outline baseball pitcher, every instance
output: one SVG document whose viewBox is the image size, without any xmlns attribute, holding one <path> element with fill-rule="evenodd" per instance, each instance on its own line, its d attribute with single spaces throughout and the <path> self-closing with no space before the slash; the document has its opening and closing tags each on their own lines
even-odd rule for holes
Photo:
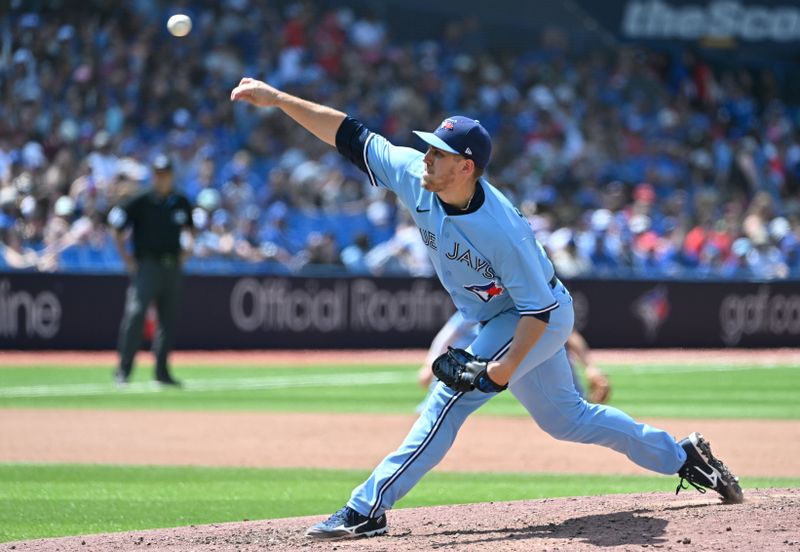
<svg viewBox="0 0 800 552">
<path fill-rule="evenodd" d="M 263 107 L 275 106 L 364 171 L 373 185 L 391 189 L 409 211 L 421 233 L 438 276 L 463 318 L 480 324 L 480 332 L 467 349 L 451 349 L 435 360 L 433 370 L 440 381 L 404 442 L 377 466 L 368 479 L 354 490 L 346 506 L 306 532 L 309 538 L 325 539 L 380 535 L 387 532 L 387 511 L 445 456 L 467 416 L 507 388 L 542 428 L 557 439 L 602 445 L 623 453 L 636 464 L 662 474 L 676 474 L 699 490 L 713 489 L 729 502 L 743 501 L 737 478 L 712 454 L 708 443 L 696 432 L 679 442 L 662 430 L 637 422 L 616 408 L 585 402 L 575 389 L 564 345 L 572 330 L 574 315 L 570 293 L 554 274 L 554 268 L 524 217 L 483 175 L 491 155 L 491 139 L 480 122 L 464 116 L 447 117 L 433 132 L 414 131 L 427 146 L 426 153 L 395 145 L 345 113 L 288 94 L 260 81 L 244 77 L 231 93 L 231 99 Z"/>
</svg>

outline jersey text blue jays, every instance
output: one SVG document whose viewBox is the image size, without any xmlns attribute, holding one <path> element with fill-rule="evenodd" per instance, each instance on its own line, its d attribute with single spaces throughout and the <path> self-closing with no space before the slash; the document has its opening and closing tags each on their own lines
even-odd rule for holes
<svg viewBox="0 0 800 552">
<path fill-rule="evenodd" d="M 447 259 L 455 260 L 463 263 L 480 273 L 487 279 L 492 279 L 496 276 L 489 262 L 472 253 L 471 249 L 467 248 L 462 252 L 460 242 L 454 242 L 452 251 L 446 254 Z"/>
</svg>

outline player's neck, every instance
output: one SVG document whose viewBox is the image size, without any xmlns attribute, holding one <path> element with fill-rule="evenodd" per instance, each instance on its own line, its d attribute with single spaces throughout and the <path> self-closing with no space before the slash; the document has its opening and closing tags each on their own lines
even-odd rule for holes
<svg viewBox="0 0 800 552">
<path fill-rule="evenodd" d="M 477 181 L 470 181 L 464 186 L 460 186 L 451 192 L 449 193 L 438 192 L 439 197 L 442 201 L 455 209 L 462 211 L 465 211 L 469 209 L 476 193 L 478 184 Z"/>
</svg>

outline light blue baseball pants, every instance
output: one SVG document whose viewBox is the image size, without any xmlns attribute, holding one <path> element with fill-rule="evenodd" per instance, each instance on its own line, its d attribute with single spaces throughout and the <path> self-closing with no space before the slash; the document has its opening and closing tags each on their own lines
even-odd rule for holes
<svg viewBox="0 0 800 552">
<path fill-rule="evenodd" d="M 685 452 L 667 432 L 637 422 L 620 410 L 612 407 L 587 403 L 576 391 L 564 344 L 572 329 L 574 318 L 571 297 L 560 282 L 555 290 L 560 306 L 552 312 L 544 334 L 515 372 L 509 384 L 509 390 L 526 409 L 537 424 L 550 435 L 561 440 L 602 445 L 622 453 L 638 465 L 661 474 L 675 474 L 686 459 Z M 384 458 L 367 480 L 353 491 L 348 505 L 363 515 L 378 517 L 395 504 L 429 471 L 440 462 L 453 443 L 457 433 L 466 418 L 495 395 L 474 391 L 466 393 L 456 392 L 439 382 L 431 395 L 424 410 L 399 448 Z M 485 358 L 498 359 L 508 350 L 518 319 L 516 312 L 506 312 L 489 321 L 481 330 L 469 349 L 472 353 Z"/>
</svg>

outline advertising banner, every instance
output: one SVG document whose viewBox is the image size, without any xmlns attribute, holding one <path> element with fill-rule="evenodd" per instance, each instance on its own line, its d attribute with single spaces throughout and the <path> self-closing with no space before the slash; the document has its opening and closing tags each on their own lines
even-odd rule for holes
<svg viewBox="0 0 800 552">
<path fill-rule="evenodd" d="M 209 349 L 224 348 L 289 348 L 293 349 L 316 348 L 395 348 L 424 346 L 455 310 L 449 297 L 434 279 L 384 278 L 192 277 L 187 279 L 177 340 L 180 347 Z"/>
<path fill-rule="evenodd" d="M 737 47 L 746 48 L 755 46 L 772 48 L 781 55 L 800 50 L 800 5 L 795 1 L 787 0 L 611 0 L 600 2 L 589 0 L 574 0 L 577 6 L 603 27 L 621 39 L 649 41 L 688 41 L 711 47 Z"/>
<path fill-rule="evenodd" d="M 449 298 L 436 280 L 401 278 L 318 278 L 191 276 L 183 280 L 176 334 L 176 349 L 379 348 L 421 347 L 430 340 L 455 310 Z M 115 349 L 128 278 L 120 275 L 71 275 L 28 273 L 0 274 L 0 349 Z"/>
<path fill-rule="evenodd" d="M 404 278 L 328 278 L 228 276 L 191 276 L 184 279 L 177 325 L 176 349 L 206 349 L 425 348 L 455 308 L 436 280 Z M 568 283 L 576 314 L 576 325 L 593 347 L 796 347 L 800 342 L 800 286 L 795 282 L 703 282 L 601 280 L 574 280 Z M 120 275 L 77 275 L 22 273 L 0 274 L 0 350 L 21 349 L 115 349 L 128 278 Z"/>
<path fill-rule="evenodd" d="M 800 343 L 800 286 L 791 282 L 755 283 L 741 282 L 609 281 L 581 280 L 571 282 L 569 286 L 575 300 L 576 324 L 591 345 L 597 347 L 797 347 Z"/>
</svg>

